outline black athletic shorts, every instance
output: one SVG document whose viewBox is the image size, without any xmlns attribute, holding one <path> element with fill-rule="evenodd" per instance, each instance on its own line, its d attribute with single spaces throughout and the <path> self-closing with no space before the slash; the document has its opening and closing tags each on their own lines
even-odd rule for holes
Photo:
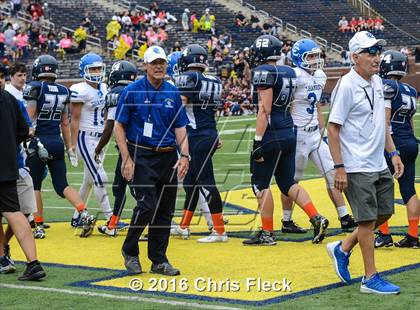
<svg viewBox="0 0 420 310">
<path fill-rule="evenodd" d="M 12 181 L 6 181 L 0 182 L 0 213 L 7 212 L 15 212 L 20 211 L 20 208 L 18 198 L 16 180 Z"/>
</svg>

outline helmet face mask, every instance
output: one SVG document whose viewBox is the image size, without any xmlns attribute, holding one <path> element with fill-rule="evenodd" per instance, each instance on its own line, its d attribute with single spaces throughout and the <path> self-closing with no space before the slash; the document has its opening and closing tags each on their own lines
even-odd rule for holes
<svg viewBox="0 0 420 310">
<path fill-rule="evenodd" d="M 84 68 L 84 79 L 90 82 L 95 83 L 100 83 L 104 80 L 106 72 L 106 69 L 105 64 L 101 63 L 94 63 L 90 65 L 86 65 Z M 99 69 L 100 70 L 95 70 L 95 69 Z"/>
<path fill-rule="evenodd" d="M 319 69 L 323 69 L 324 65 L 324 59 L 321 58 L 321 51 L 322 50 L 318 49 L 317 50 L 313 50 L 308 52 L 305 52 L 302 56 L 302 62 L 300 66 L 301 68 L 313 71 L 315 71 Z"/>
</svg>

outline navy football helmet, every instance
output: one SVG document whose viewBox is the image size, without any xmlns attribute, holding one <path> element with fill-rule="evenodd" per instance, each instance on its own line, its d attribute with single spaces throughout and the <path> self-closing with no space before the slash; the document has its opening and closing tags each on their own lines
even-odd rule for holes
<svg viewBox="0 0 420 310">
<path fill-rule="evenodd" d="M 122 84 L 127 85 L 134 81 L 136 81 L 135 80 L 137 76 L 137 69 L 132 63 L 122 60 L 124 61 L 119 61 L 113 64 L 110 73 L 108 77 L 108 87 L 112 87 L 118 84 Z"/>
<path fill-rule="evenodd" d="M 32 77 L 36 80 L 37 80 L 42 77 L 46 77 L 56 79 L 58 75 L 58 63 L 56 59 L 52 56 L 50 55 L 41 55 L 34 61 L 32 69 Z"/>
<path fill-rule="evenodd" d="M 283 44 L 279 39 L 272 35 L 262 35 L 257 38 L 253 44 L 250 49 L 250 60 L 253 65 L 256 66 L 269 60 L 276 60 L 280 59 L 282 46 Z"/>
<path fill-rule="evenodd" d="M 186 47 L 182 52 L 182 54 L 179 60 L 179 68 L 180 72 L 186 71 L 192 67 L 206 69 L 207 65 L 208 54 L 206 49 L 201 46 L 197 44 L 191 44 Z"/>
<path fill-rule="evenodd" d="M 382 78 L 387 78 L 392 75 L 402 77 L 407 74 L 408 64 L 408 60 L 406 56 L 402 53 L 398 51 L 394 50 L 388 50 L 381 55 L 380 71 L 379 74 Z"/>
</svg>

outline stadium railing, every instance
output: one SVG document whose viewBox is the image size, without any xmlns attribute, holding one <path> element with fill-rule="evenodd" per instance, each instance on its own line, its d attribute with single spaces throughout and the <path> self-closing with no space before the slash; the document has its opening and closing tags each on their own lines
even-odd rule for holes
<svg viewBox="0 0 420 310">
<path fill-rule="evenodd" d="M 86 41 L 87 44 L 100 48 L 102 48 L 102 42 L 100 38 L 89 35 L 88 34 Z M 61 32 L 65 32 L 70 33 L 73 37 L 75 30 L 64 26 L 63 26 L 61 28 Z"/>
</svg>

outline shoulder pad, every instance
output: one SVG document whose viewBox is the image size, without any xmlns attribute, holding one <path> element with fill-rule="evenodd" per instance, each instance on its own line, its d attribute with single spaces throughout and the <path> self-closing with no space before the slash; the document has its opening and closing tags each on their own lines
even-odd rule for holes
<svg viewBox="0 0 420 310">
<path fill-rule="evenodd" d="M 87 95 L 86 92 L 86 88 L 82 85 L 85 83 L 76 83 L 78 84 L 74 84 L 70 87 L 71 95 L 71 102 L 85 102 L 86 100 Z"/>
<path fill-rule="evenodd" d="M 314 72 L 313 77 L 314 77 L 316 82 L 320 84 L 325 85 L 327 80 L 327 77 L 324 71 L 320 69 L 319 69 Z"/>
<path fill-rule="evenodd" d="M 181 90 L 194 90 L 197 84 L 197 76 L 196 74 L 192 74 L 188 73 L 186 74 L 179 74 L 181 75 L 175 77 L 175 86 Z"/>
<path fill-rule="evenodd" d="M 261 65 L 254 69 L 252 73 L 252 84 L 257 88 L 273 88 L 277 80 L 277 74 L 276 69 L 274 66 L 268 65 Z"/>
<path fill-rule="evenodd" d="M 23 95 L 24 99 L 28 101 L 33 100 L 38 100 L 41 94 L 42 88 L 42 83 L 38 81 L 33 81 L 25 85 L 23 92 Z"/>
<path fill-rule="evenodd" d="M 291 67 L 286 65 L 281 65 L 283 66 L 276 66 L 277 71 L 277 75 L 282 78 L 290 78 L 295 79 L 297 78 L 295 70 Z"/>
<path fill-rule="evenodd" d="M 398 86 L 396 82 L 392 80 L 383 80 L 383 88 L 384 98 L 387 100 L 391 100 L 395 97 L 398 92 Z"/>
<path fill-rule="evenodd" d="M 105 107 L 108 109 L 117 106 L 119 97 L 124 88 L 123 86 L 119 86 L 109 91 L 111 92 L 108 92 L 105 98 Z"/>
</svg>

